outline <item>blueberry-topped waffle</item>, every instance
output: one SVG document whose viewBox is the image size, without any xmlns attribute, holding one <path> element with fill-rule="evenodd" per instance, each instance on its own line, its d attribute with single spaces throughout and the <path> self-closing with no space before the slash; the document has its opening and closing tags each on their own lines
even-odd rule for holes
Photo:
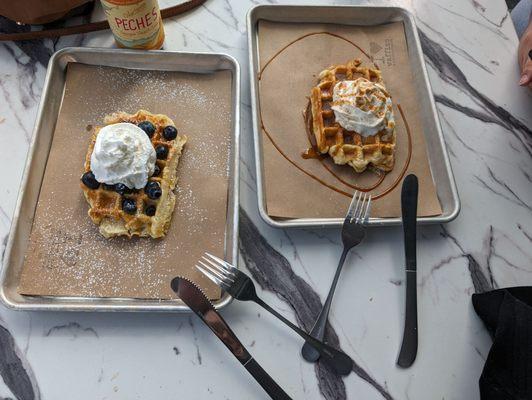
<svg viewBox="0 0 532 400">
<path fill-rule="evenodd" d="M 176 200 L 173 191 L 177 182 L 177 166 L 187 137 L 178 133 L 173 121 L 164 114 L 152 114 L 142 109 L 134 114 L 119 112 L 105 117 L 105 126 L 95 128 L 87 152 L 81 183 L 82 190 L 90 206 L 88 213 L 93 222 L 99 225 L 101 234 L 107 238 L 124 235 L 130 237 L 135 236 L 159 238 L 165 235 L 170 223 Z M 113 124 L 114 131 L 104 138 Z"/>
<path fill-rule="evenodd" d="M 334 65 L 322 71 L 319 75 L 319 82 L 312 88 L 307 122 L 313 138 L 315 150 L 321 154 L 329 154 L 337 165 L 349 164 L 357 172 L 363 172 L 369 164 L 383 171 L 389 171 L 393 168 L 396 139 L 395 124 L 391 98 L 384 86 L 380 70 L 363 66 L 361 60 L 355 59 L 343 65 Z"/>
</svg>

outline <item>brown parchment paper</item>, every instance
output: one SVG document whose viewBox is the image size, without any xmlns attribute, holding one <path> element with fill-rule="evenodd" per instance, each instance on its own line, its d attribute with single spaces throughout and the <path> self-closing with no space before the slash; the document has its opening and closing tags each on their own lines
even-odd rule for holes
<svg viewBox="0 0 532 400">
<path fill-rule="evenodd" d="M 199 284 L 210 298 L 217 299 L 220 295 L 220 290 L 195 270 L 194 265 L 205 250 L 223 256 L 228 186 L 228 163 L 231 141 L 231 105 L 232 77 L 230 71 L 222 71 L 211 74 L 194 74 L 174 72 L 132 70 L 70 63 L 68 67 L 63 102 L 60 110 L 43 181 L 19 288 L 20 294 L 159 299 L 175 297 L 169 286 L 172 278 L 179 275 L 188 277 Z M 104 239 L 87 215 L 88 207 L 79 185 L 92 125 L 102 124 L 105 115 L 115 111 L 135 112 L 139 109 L 168 115 L 174 122 L 179 132 L 187 135 L 188 141 L 178 167 L 177 202 L 168 235 L 162 239 L 140 238 L 133 239 L 121 238 Z"/>
<path fill-rule="evenodd" d="M 371 56 L 382 71 L 384 81 L 393 99 L 397 130 L 396 161 L 393 171 L 387 174 L 381 185 L 370 192 L 374 196 L 378 195 L 400 178 L 402 169 L 407 163 L 409 141 L 404 121 L 397 106 L 401 107 L 411 131 L 412 155 L 405 174 L 415 173 L 419 180 L 419 195 L 418 216 L 438 215 L 442 212 L 429 167 L 423 129 L 415 88 L 415 79 L 412 75 L 403 24 L 398 22 L 377 26 L 353 26 L 326 24 L 302 24 L 273 22 L 261 20 L 258 26 L 260 69 L 259 82 L 260 111 L 264 128 L 286 156 L 307 172 L 326 183 L 344 192 L 353 193 L 353 189 L 331 174 L 318 159 L 302 159 L 301 153 L 310 146 L 303 116 L 311 89 L 316 84 L 318 75 L 325 68 L 334 64 L 343 64 L 354 58 L 360 58 L 369 66 L 371 62 L 351 41 Z M 270 216 L 280 218 L 326 218 L 343 217 L 351 199 L 327 187 L 295 167 L 283 157 L 263 130 L 262 135 L 266 201 L 267 211 Z M 386 195 L 373 201 L 371 213 L 373 217 L 400 217 L 400 201 L 401 183 Z M 350 166 L 337 166 L 328 159 L 323 163 L 334 171 L 343 181 L 356 186 L 368 187 L 377 180 L 376 174 L 368 171 L 358 175 Z M 285 46 L 309 33 L 319 33 L 307 36 L 282 50 Z M 340 38 L 320 32 L 326 32 L 341 36 Z"/>
</svg>

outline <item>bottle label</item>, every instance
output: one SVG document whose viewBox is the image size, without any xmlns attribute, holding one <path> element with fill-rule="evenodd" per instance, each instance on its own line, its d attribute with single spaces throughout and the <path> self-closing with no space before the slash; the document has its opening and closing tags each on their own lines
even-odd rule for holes
<svg viewBox="0 0 532 400">
<path fill-rule="evenodd" d="M 124 47 L 135 48 L 160 48 L 164 39 L 164 34 L 160 12 L 157 0 L 101 0 L 102 5 L 112 31 L 118 44 Z"/>
</svg>

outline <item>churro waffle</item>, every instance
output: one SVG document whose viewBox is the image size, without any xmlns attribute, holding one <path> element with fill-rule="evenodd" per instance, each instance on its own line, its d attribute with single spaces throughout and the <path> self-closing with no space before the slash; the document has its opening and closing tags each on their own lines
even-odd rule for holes
<svg viewBox="0 0 532 400">
<path fill-rule="evenodd" d="M 394 124 L 391 131 L 382 130 L 373 135 L 364 137 L 355 131 L 349 131 L 345 129 L 336 121 L 334 112 L 331 108 L 333 104 L 333 89 L 338 82 L 360 78 L 364 78 L 373 83 L 383 84 L 380 70 L 362 66 L 360 60 L 356 59 L 345 64 L 332 66 L 319 73 L 319 83 L 312 89 L 310 99 L 311 124 L 312 134 L 316 141 L 315 146 L 317 151 L 322 154 L 329 154 L 337 165 L 347 164 L 353 167 L 357 173 L 363 172 L 371 163 L 375 168 L 384 171 L 390 171 L 394 165 L 394 155 L 396 139 Z"/>
<path fill-rule="evenodd" d="M 143 121 L 150 121 L 156 128 L 151 138 L 154 149 L 162 145 L 167 151 L 167 156 L 163 159 L 158 158 L 156 162 L 156 171 L 149 179 L 147 186 L 142 189 L 117 189 L 117 185 L 110 185 L 100 184 L 95 188 L 91 188 L 82 183 L 81 187 L 90 206 L 88 214 L 94 223 L 98 225 L 101 233 L 106 238 L 123 235 L 130 237 L 136 236 L 157 238 L 165 235 L 169 226 L 175 205 L 175 195 L 173 191 L 177 181 L 177 167 L 182 150 L 187 138 L 183 135 L 178 135 L 172 140 L 164 140 L 163 129 L 168 126 L 174 126 L 173 121 L 167 116 L 160 114 L 152 114 L 142 109 L 134 114 L 119 112 L 105 117 L 104 124 L 108 125 L 123 122 L 128 122 L 137 125 Z M 101 128 L 95 128 L 89 146 L 84 167 L 86 173 L 91 170 L 90 162 L 97 135 Z M 149 197 L 146 189 L 151 182 L 156 182 L 160 187 L 159 198 Z M 122 209 L 125 200 L 135 205 L 134 212 L 128 213 Z"/>
</svg>

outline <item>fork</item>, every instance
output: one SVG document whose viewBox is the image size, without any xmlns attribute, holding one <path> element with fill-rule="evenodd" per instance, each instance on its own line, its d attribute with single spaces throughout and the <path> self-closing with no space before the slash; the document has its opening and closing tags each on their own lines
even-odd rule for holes
<svg viewBox="0 0 532 400">
<path fill-rule="evenodd" d="M 258 304 L 271 313 L 291 328 L 303 338 L 320 357 L 321 360 L 328 364 L 340 375 L 347 375 L 352 371 L 353 365 L 353 360 L 346 354 L 326 344 L 321 342 L 308 334 L 281 315 L 261 299 L 257 296 L 254 284 L 250 277 L 229 263 L 219 258 L 208 253 L 205 253 L 196 268 L 236 299 L 243 301 L 252 301 Z"/>
<path fill-rule="evenodd" d="M 343 251 L 329 292 L 323 307 L 309 335 L 323 342 L 324 339 L 328 316 L 336 286 L 347 255 L 352 248 L 361 243 L 365 236 L 365 225 L 368 219 L 371 202 L 371 195 L 367 193 L 362 193 L 355 191 L 343 223 L 342 232 Z M 304 359 L 310 362 L 316 362 L 320 355 L 307 341 L 302 348 L 302 355 Z"/>
</svg>

